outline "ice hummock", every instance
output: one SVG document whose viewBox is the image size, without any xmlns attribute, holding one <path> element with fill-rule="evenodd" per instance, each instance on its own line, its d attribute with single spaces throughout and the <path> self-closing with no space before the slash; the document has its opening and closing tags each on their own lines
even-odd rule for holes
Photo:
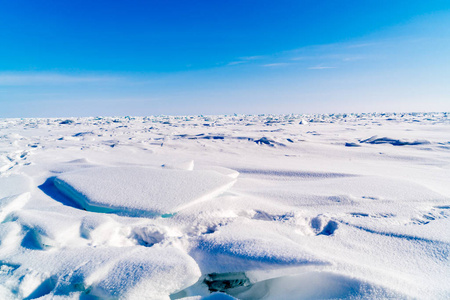
<svg viewBox="0 0 450 300">
<path fill-rule="evenodd" d="M 54 185 L 63 193 L 88 211 L 123 214 L 131 216 L 153 216 L 170 215 L 188 206 L 211 198 L 223 192 L 233 185 L 235 180 L 227 176 L 214 171 L 193 171 L 170 169 L 155 169 L 140 167 L 99 167 L 80 170 L 60 175 L 54 179 Z"/>
</svg>

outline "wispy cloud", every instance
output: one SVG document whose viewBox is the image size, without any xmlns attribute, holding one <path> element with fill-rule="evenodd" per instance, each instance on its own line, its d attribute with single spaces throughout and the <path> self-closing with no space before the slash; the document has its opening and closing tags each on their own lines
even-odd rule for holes
<svg viewBox="0 0 450 300">
<path fill-rule="evenodd" d="M 343 61 L 345 62 L 354 61 L 364 60 L 368 58 L 367 56 L 360 55 L 358 56 L 353 56 L 343 57 L 342 60 Z"/>
<path fill-rule="evenodd" d="M 243 57 L 240 57 L 241 60 L 258 60 L 266 58 L 266 56 L 247 56 Z"/>
<path fill-rule="evenodd" d="M 231 61 L 233 62 L 229 62 L 227 65 L 229 66 L 243 64 L 247 62 L 248 61 Z"/>
<path fill-rule="evenodd" d="M 290 59 L 293 61 L 304 61 L 319 60 L 323 60 L 344 61 L 354 61 L 366 59 L 369 57 L 366 55 L 354 55 L 351 53 L 337 53 L 335 54 L 320 55 L 312 56 L 306 56 L 294 57 Z"/>
<path fill-rule="evenodd" d="M 377 45 L 381 45 L 380 44 L 379 42 L 370 42 L 366 43 L 359 43 L 347 44 L 347 48 L 360 48 L 373 46 Z"/>
<path fill-rule="evenodd" d="M 290 59 L 293 61 L 302 61 L 306 60 L 317 59 L 317 57 L 311 56 L 301 56 L 299 57 L 294 57 Z"/>
<path fill-rule="evenodd" d="M 125 79 L 117 76 L 103 75 L 94 75 L 84 74 L 72 75 L 56 73 L 42 72 L 0 72 L 0 86 L 18 86 L 25 85 L 48 84 L 66 84 L 89 83 L 102 83 L 115 82 Z"/>
<path fill-rule="evenodd" d="M 349 62 L 363 60 L 368 58 L 367 52 L 373 47 L 382 46 L 387 41 L 376 41 L 378 42 L 341 43 L 337 43 L 318 45 L 313 45 L 291 50 L 275 53 L 268 55 L 245 56 L 236 58 L 237 59 L 226 64 L 228 66 L 232 66 L 246 64 L 256 64 L 266 67 L 280 67 L 305 62 L 309 64 L 324 64 L 311 67 L 308 69 L 317 69 L 315 70 L 338 68 L 333 66 L 325 66 Z"/>
<path fill-rule="evenodd" d="M 310 70 L 317 70 L 330 69 L 334 69 L 337 67 L 325 66 L 315 66 L 307 68 Z"/>
<path fill-rule="evenodd" d="M 261 60 L 267 57 L 265 56 L 246 56 L 244 57 L 239 57 L 238 60 L 227 63 L 227 66 L 229 66 L 243 64 L 250 62 L 250 61 Z"/>
<path fill-rule="evenodd" d="M 275 67 L 286 66 L 290 64 L 288 63 L 268 63 L 270 64 L 265 64 L 262 66 L 267 67 Z"/>
</svg>

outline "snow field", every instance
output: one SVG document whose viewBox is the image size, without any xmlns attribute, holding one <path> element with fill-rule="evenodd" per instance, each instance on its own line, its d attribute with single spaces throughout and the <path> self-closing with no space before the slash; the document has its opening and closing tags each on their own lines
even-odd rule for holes
<svg viewBox="0 0 450 300">
<path fill-rule="evenodd" d="M 424 114 L 375 114 L 259 116 L 187 116 L 181 117 L 37 119 L 2 119 L 0 125 L 0 299 L 10 299 L 325 299 L 348 298 L 444 299 L 450 297 L 450 238 L 448 234 L 450 210 L 450 123 L 447 112 Z"/>
</svg>

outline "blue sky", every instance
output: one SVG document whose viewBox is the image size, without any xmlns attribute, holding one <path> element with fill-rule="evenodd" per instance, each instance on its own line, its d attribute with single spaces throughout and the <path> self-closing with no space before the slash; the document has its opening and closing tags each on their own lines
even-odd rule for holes
<svg viewBox="0 0 450 300">
<path fill-rule="evenodd" d="M 271 113 L 313 113 L 391 111 L 450 111 L 450 1 L 339 1 L 295 0 L 264 1 L 65 1 L 15 0 L 0 4 L 0 117 L 42 117 L 112 115 Z"/>
</svg>

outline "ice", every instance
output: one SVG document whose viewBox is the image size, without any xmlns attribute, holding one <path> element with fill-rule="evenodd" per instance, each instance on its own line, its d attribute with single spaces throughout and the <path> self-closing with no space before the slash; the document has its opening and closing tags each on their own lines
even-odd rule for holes
<svg viewBox="0 0 450 300">
<path fill-rule="evenodd" d="M 63 124 L 64 125 L 68 124 L 72 124 L 75 122 L 73 120 L 67 119 L 62 121 L 58 124 Z"/>
<path fill-rule="evenodd" d="M 212 171 L 161 170 L 138 167 L 110 167 L 108 168 L 94 168 L 72 172 L 57 176 L 54 180 L 55 186 L 63 193 L 89 211 L 123 213 L 134 216 L 151 216 L 173 214 L 186 207 L 195 203 L 210 199 L 231 187 L 234 182 L 231 178 Z"/>
<path fill-rule="evenodd" d="M 211 292 L 218 292 L 216 291 L 225 292 L 229 291 L 231 289 L 235 289 L 241 287 L 246 287 L 251 285 L 249 278 L 243 273 L 224 273 L 220 274 L 216 273 L 211 273 L 213 274 L 208 274 L 204 280 L 204 282 L 208 287 Z"/>
<path fill-rule="evenodd" d="M 450 113 L 386 113 L 350 114 L 110 117 L 54 119 L 0 119 L 0 299 L 6 299 L 322 299 L 448 299 L 450 295 L 449 237 L 450 215 Z"/>
</svg>

